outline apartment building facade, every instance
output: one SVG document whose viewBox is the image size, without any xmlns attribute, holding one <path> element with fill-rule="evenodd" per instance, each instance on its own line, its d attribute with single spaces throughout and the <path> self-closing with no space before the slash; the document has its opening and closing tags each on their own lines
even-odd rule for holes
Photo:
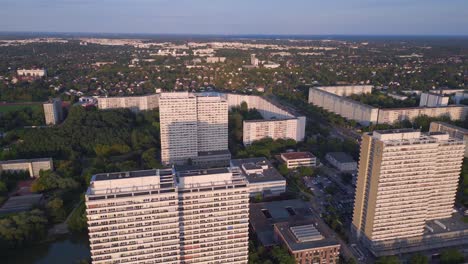
<svg viewBox="0 0 468 264">
<path fill-rule="evenodd" d="M 247 183 L 243 177 L 234 177 L 228 168 L 198 170 L 177 172 L 172 169 L 123 172 L 94 175 L 86 195 L 86 207 L 92 260 L 94 264 L 127 263 L 195 263 L 247 263 L 248 251 L 248 202 L 249 196 Z"/>
<path fill-rule="evenodd" d="M 98 105 L 98 109 L 113 109 L 126 108 L 136 112 L 138 111 L 151 110 L 159 107 L 159 94 L 150 94 L 152 95 L 138 96 L 132 96 L 110 97 L 97 97 Z"/>
<path fill-rule="evenodd" d="M 160 120 L 161 142 L 161 155 L 163 164 L 185 164 L 190 160 L 196 164 L 200 156 L 200 163 L 205 163 L 211 157 L 214 163 L 219 163 L 218 157 L 224 159 L 226 155 L 219 155 L 220 150 L 226 152 L 228 149 L 228 107 L 227 102 L 220 94 L 214 93 L 208 93 L 196 94 L 185 92 L 180 92 L 176 93 L 162 93 L 160 100 Z M 225 163 L 228 164 L 228 158 Z"/>
<path fill-rule="evenodd" d="M 464 141 L 466 146 L 468 142 L 468 129 L 466 129 L 447 123 L 438 121 L 430 122 L 430 126 L 429 131 L 432 132 L 445 132 L 449 134 L 450 136 Z M 465 152 L 464 156 L 468 158 L 468 148 L 465 148 Z"/>
<path fill-rule="evenodd" d="M 296 141 L 303 141 L 305 136 L 306 117 L 299 115 L 289 108 L 283 106 L 267 98 L 253 95 L 231 94 L 225 94 L 228 102 L 229 108 L 238 107 L 244 102 L 246 103 L 249 109 L 256 109 L 261 114 L 264 119 L 256 120 L 247 120 L 243 122 L 243 144 L 247 146 L 253 142 L 264 138 L 283 139 L 293 139 Z"/>
<path fill-rule="evenodd" d="M 371 134 L 365 134 L 362 139 L 352 227 L 355 235 L 371 248 L 394 241 L 410 240 L 416 237 L 423 237 L 426 221 L 451 217 L 465 147 L 462 141 L 450 137 L 445 133 L 431 133 L 425 134 L 413 129 L 375 131 Z"/>
<path fill-rule="evenodd" d="M 60 98 L 54 98 L 43 104 L 43 107 L 45 119 L 45 123 L 48 125 L 54 125 L 60 123 L 63 119 L 63 115 L 62 102 Z"/>
</svg>

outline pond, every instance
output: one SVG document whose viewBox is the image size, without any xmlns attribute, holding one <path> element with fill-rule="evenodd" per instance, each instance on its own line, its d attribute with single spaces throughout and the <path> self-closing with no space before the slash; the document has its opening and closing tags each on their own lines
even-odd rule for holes
<svg viewBox="0 0 468 264">
<path fill-rule="evenodd" d="M 24 249 L 20 252 L 16 252 L 11 256 L 6 258 L 6 262 L 1 263 L 14 264 L 42 264 L 67 263 L 73 264 L 79 261 L 90 257 L 89 243 L 88 240 L 87 235 L 66 235 L 58 238 L 53 241 L 41 243 Z"/>
</svg>

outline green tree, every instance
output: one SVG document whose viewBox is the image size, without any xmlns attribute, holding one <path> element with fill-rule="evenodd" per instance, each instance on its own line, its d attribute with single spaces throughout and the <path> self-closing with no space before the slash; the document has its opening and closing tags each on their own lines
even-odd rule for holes
<svg viewBox="0 0 468 264">
<path fill-rule="evenodd" d="M 271 255 L 274 262 L 274 263 L 281 264 L 295 264 L 296 262 L 293 256 L 291 256 L 287 250 L 283 247 L 275 246 L 271 249 Z"/>
<path fill-rule="evenodd" d="M 383 256 L 385 257 L 381 257 L 374 263 L 379 264 L 399 264 L 401 263 L 398 257 L 396 256 Z"/>
<path fill-rule="evenodd" d="M 36 192 L 40 192 L 45 191 L 57 189 L 73 189 L 78 187 L 80 185 L 76 181 L 70 178 L 64 178 L 59 175 L 55 172 L 51 171 L 40 171 L 40 177 L 33 183 L 31 187 L 32 191 Z"/>
<path fill-rule="evenodd" d="M 149 169 L 152 168 L 162 168 L 162 167 L 161 163 L 157 160 L 156 155 L 157 157 L 157 149 L 155 148 L 150 148 L 142 153 L 141 157 L 143 162 L 144 167 Z"/>
<path fill-rule="evenodd" d="M 448 249 L 444 250 L 441 252 L 440 263 L 443 264 L 455 264 L 464 263 L 464 257 L 462 253 L 458 250 L 453 248 L 452 249 Z"/>
<path fill-rule="evenodd" d="M 417 253 L 413 255 L 412 256 L 409 261 L 410 263 L 411 264 L 427 264 L 428 262 L 428 257 L 420 253 Z"/>
<path fill-rule="evenodd" d="M 289 173 L 289 169 L 287 168 L 286 164 L 283 163 L 279 165 L 278 169 L 279 173 L 283 175 L 284 176 L 285 176 Z"/>
<path fill-rule="evenodd" d="M 47 212 L 50 216 L 53 222 L 56 223 L 62 222 L 66 217 L 66 212 L 63 206 L 63 200 L 59 198 L 55 198 L 51 200 L 46 204 L 46 206 Z"/>
</svg>

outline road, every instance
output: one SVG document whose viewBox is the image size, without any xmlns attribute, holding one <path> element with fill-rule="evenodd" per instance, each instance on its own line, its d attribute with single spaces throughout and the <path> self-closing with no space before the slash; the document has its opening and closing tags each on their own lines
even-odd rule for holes
<svg viewBox="0 0 468 264">
<path fill-rule="evenodd" d="M 301 194 L 310 199 L 310 203 L 311 207 L 310 208 L 314 215 L 316 216 L 315 219 L 319 228 L 324 234 L 325 236 L 332 237 L 336 238 L 339 242 L 341 247 L 340 246 L 340 251 L 346 259 L 352 258 L 357 259 L 353 252 L 346 242 L 339 237 L 320 217 L 321 213 L 320 212 L 319 205 L 314 195 L 312 195 L 301 190 L 296 186 L 298 190 L 300 190 Z"/>
</svg>

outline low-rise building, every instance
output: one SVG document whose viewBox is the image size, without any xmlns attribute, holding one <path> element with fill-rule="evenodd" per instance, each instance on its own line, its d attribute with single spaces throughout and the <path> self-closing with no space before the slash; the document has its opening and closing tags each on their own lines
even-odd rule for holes
<svg viewBox="0 0 468 264">
<path fill-rule="evenodd" d="M 24 159 L 14 160 L 0 161 L 0 173 L 3 171 L 15 172 L 22 171 L 28 171 L 31 177 L 39 177 L 40 171 L 43 170 L 53 170 L 53 163 L 52 158 L 41 158 L 37 159 Z"/>
<path fill-rule="evenodd" d="M 356 171 L 357 169 L 357 162 L 349 155 L 343 152 L 331 152 L 326 154 L 325 159 L 332 165 L 342 172 L 351 171 Z"/>
<path fill-rule="evenodd" d="M 283 194 L 286 190 L 286 180 L 271 164 L 267 159 L 263 157 L 257 158 L 237 159 L 231 160 L 231 168 L 239 174 L 244 176 L 249 183 L 250 194 L 252 198 L 253 197 L 258 195 L 267 196 L 273 196 Z"/>
<path fill-rule="evenodd" d="M 226 58 L 227 57 L 207 57 L 206 60 L 207 63 L 212 63 L 225 62 Z"/>
<path fill-rule="evenodd" d="M 280 156 L 281 161 L 286 164 L 287 168 L 289 169 L 293 169 L 299 167 L 313 167 L 317 166 L 317 159 L 312 153 L 308 152 L 290 152 L 286 153 L 282 153 Z"/>
<path fill-rule="evenodd" d="M 313 221 L 303 221 L 305 222 L 295 223 L 283 222 L 274 224 L 274 231 L 276 240 L 281 244 L 285 245 L 291 255 L 295 257 L 296 263 L 302 264 L 311 263 L 339 263 L 340 245 L 336 239 L 329 237 L 325 237 L 317 228 L 317 224 Z"/>
</svg>

